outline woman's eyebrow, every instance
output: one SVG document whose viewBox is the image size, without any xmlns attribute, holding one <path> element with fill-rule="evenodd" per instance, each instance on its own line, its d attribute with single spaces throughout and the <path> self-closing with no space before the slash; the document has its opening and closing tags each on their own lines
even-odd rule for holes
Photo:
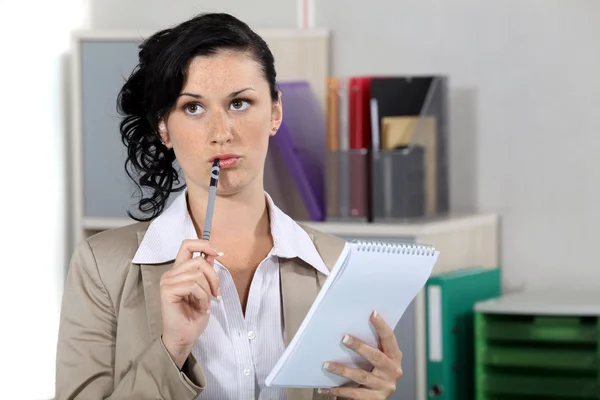
<svg viewBox="0 0 600 400">
<path fill-rule="evenodd" d="M 249 90 L 254 90 L 253 88 L 249 87 L 230 93 L 228 97 L 232 98 L 236 97 L 242 93 Z M 197 99 L 201 99 L 203 97 L 199 94 L 198 94 L 187 92 L 182 92 L 178 97 L 185 96 L 183 95 L 193 97 Z"/>
</svg>

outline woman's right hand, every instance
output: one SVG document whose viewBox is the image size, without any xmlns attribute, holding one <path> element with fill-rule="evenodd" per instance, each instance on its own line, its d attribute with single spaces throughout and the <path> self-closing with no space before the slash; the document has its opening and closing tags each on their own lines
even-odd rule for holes
<svg viewBox="0 0 600 400">
<path fill-rule="evenodd" d="M 213 249 L 207 241 L 201 240 L 184 240 L 174 262 L 173 268 L 167 271 L 162 275 L 160 283 L 161 310 L 162 316 L 162 340 L 167 350 L 177 365 L 181 369 L 197 340 L 208 324 L 211 298 L 220 296 L 220 284 L 218 276 L 213 267 L 214 258 L 222 254 Z M 206 256 L 206 260 L 199 256 L 193 257 L 194 252 L 203 252 Z"/>
</svg>

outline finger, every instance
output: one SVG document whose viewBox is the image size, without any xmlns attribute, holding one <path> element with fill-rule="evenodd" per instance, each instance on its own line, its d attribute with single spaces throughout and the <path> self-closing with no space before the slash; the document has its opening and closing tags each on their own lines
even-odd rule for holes
<svg viewBox="0 0 600 400">
<path fill-rule="evenodd" d="M 167 301 L 174 303 L 178 303 L 187 300 L 186 296 L 192 295 L 196 299 L 201 309 L 208 310 L 210 306 L 210 300 L 205 290 L 200 287 L 194 280 L 180 283 L 169 285 L 167 284 L 163 285 L 163 290 L 166 296 Z M 189 301 L 190 305 L 194 305 L 194 301 Z"/>
<path fill-rule="evenodd" d="M 348 367 L 334 362 L 328 362 L 323 366 L 326 370 L 336 375 L 344 377 L 367 388 L 381 390 L 386 390 L 390 388 L 390 384 L 395 384 L 395 382 L 385 380 L 371 373 L 361 369 Z"/>
<path fill-rule="evenodd" d="M 220 280 L 212 265 L 206 260 L 196 256 L 195 258 L 185 261 L 178 267 L 165 272 L 163 276 L 166 278 L 190 272 L 201 271 L 203 272 L 210 287 L 208 293 L 216 297 L 220 296 Z"/>
<path fill-rule="evenodd" d="M 211 263 L 211 261 L 205 260 L 199 257 L 197 258 L 202 261 L 200 267 L 203 272 L 208 283 L 210 287 L 210 292 L 213 296 L 217 297 L 221 297 L 220 283 L 220 279 L 217 273 Z"/>
<path fill-rule="evenodd" d="M 377 392 L 370 389 L 362 388 L 336 387 L 335 388 L 325 389 L 318 389 L 318 393 L 325 394 L 342 398 L 346 399 L 375 400 L 385 399 L 385 397 Z"/>
<path fill-rule="evenodd" d="M 402 360 L 402 353 L 400 350 L 393 330 L 379 314 L 375 310 L 371 316 L 371 321 L 375 328 L 379 336 L 381 349 L 384 353 L 398 364 L 400 364 Z"/>
<path fill-rule="evenodd" d="M 389 357 L 380 350 L 371 346 L 356 338 L 349 335 L 345 335 L 342 341 L 344 345 L 363 357 L 368 361 L 376 368 L 382 372 L 382 377 L 395 380 L 399 378 L 397 376 L 399 367 L 399 363 Z"/>
<path fill-rule="evenodd" d="M 210 266 L 214 266 L 214 263 L 215 257 L 214 257 L 210 255 L 206 255 L 204 258 L 204 259 Z M 219 253 L 222 254 L 224 253 Z"/>
<path fill-rule="evenodd" d="M 189 289 L 189 295 L 182 297 L 181 302 L 186 302 L 190 308 L 197 310 L 202 310 L 208 313 L 211 305 L 210 299 L 210 295 L 207 295 L 205 290 L 200 287 L 197 283 L 189 283 Z M 185 290 L 185 287 L 188 283 L 178 284 L 184 286 L 183 290 Z"/>
<path fill-rule="evenodd" d="M 211 294 L 211 289 L 203 271 L 199 269 L 194 269 L 196 270 L 187 271 L 174 275 L 166 277 L 161 281 L 165 285 L 174 285 L 182 283 L 191 282 L 196 282 L 206 293 L 209 297 Z"/>
<path fill-rule="evenodd" d="M 184 240 L 181 245 L 177 255 L 175 259 L 174 266 L 177 267 L 181 263 L 186 260 L 192 259 L 194 252 L 200 252 L 215 257 L 223 255 L 214 249 L 209 243 L 208 241 L 197 239 L 199 240 Z"/>
<path fill-rule="evenodd" d="M 189 259 L 182 262 L 176 267 L 165 271 L 164 276 L 172 276 L 188 271 L 195 271 L 200 269 L 204 265 L 213 270 L 213 267 L 207 260 L 200 257 L 196 257 Z"/>
</svg>

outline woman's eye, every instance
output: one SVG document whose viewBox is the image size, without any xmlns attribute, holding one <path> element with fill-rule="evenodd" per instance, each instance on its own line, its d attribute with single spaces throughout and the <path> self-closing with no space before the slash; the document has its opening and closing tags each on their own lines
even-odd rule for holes
<svg viewBox="0 0 600 400">
<path fill-rule="evenodd" d="M 194 103 L 192 104 L 190 104 L 186 105 L 185 110 L 188 114 L 193 115 L 198 115 L 202 113 L 204 111 L 201 105 Z"/>
<path fill-rule="evenodd" d="M 237 100 L 233 100 L 231 104 L 232 109 L 237 111 L 241 111 L 246 109 L 249 103 L 248 101 L 240 99 L 235 99 Z"/>
</svg>

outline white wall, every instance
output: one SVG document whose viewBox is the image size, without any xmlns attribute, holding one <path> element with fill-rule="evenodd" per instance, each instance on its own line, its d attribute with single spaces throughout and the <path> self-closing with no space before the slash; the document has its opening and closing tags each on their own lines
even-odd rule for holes
<svg viewBox="0 0 600 400">
<path fill-rule="evenodd" d="M 600 284 L 600 271 L 595 252 L 600 236 L 600 117 L 600 2 L 593 0 L 372 0 L 367 3 L 342 0 L 317 1 L 316 16 L 317 26 L 331 28 L 334 34 L 332 64 L 337 75 L 449 73 L 453 90 L 451 156 L 451 206 L 499 212 L 503 219 L 502 251 L 506 288 Z"/>
<path fill-rule="evenodd" d="M 0 118 L 2 122 L 2 152 L 0 168 L 4 173 L 0 206 L 3 211 L 1 244 L 2 254 L 2 270 L 0 281 L 0 300 L 2 319 L 0 334 L 2 365 L 0 392 L 3 399 L 19 400 L 48 399 L 54 396 L 55 354 L 59 311 L 65 267 L 68 260 L 66 252 L 66 192 L 65 117 L 66 113 L 63 57 L 70 45 L 70 29 L 83 25 L 87 10 L 83 1 L 71 0 L 55 0 L 51 2 L 40 0 L 0 0 L 0 48 L 2 52 L 0 67 Z"/>
<path fill-rule="evenodd" d="M 254 27 L 259 26 L 263 28 L 292 28 L 297 25 L 298 11 L 297 0 L 205 0 L 201 1 L 191 0 L 178 0 L 174 1 L 160 0 L 89 0 L 91 4 L 91 27 L 98 29 L 161 29 L 185 20 L 200 12 L 229 12 Z"/>
</svg>

